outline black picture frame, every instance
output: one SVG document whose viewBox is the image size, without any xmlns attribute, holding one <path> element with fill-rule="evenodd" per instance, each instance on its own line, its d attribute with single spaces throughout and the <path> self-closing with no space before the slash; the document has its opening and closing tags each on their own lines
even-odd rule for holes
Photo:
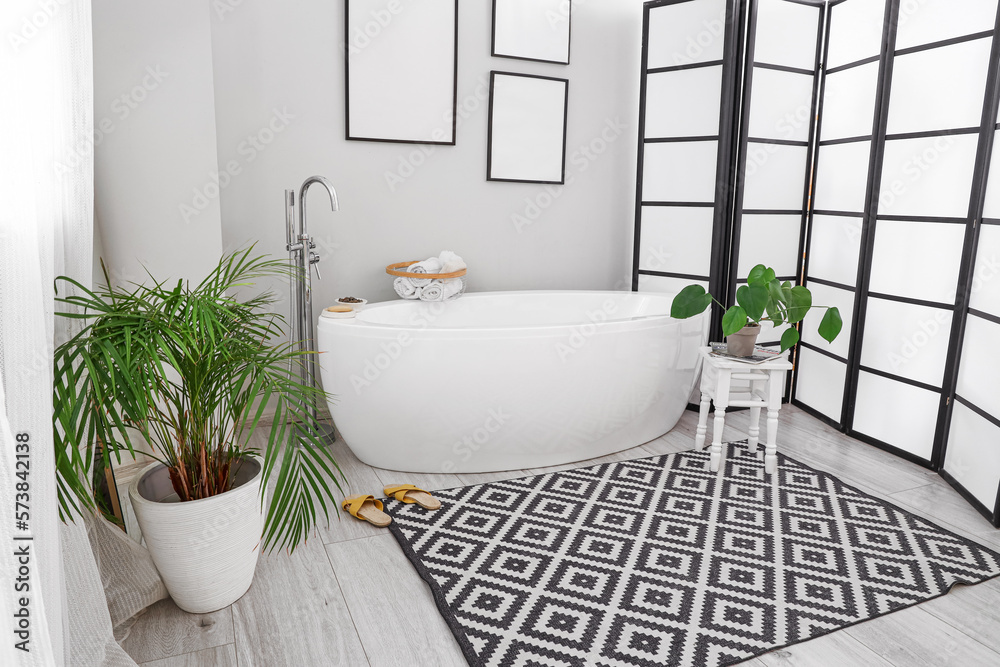
<svg viewBox="0 0 1000 667">
<path fill-rule="evenodd" d="M 431 145 L 456 145 L 457 135 L 457 101 L 459 24 L 458 19 L 458 0 L 454 0 L 451 16 L 451 25 L 442 27 L 442 34 L 448 34 L 453 41 L 452 63 L 450 68 L 451 84 L 451 96 L 450 111 L 442 115 L 441 122 L 442 134 L 451 134 L 439 140 L 429 137 L 406 138 L 360 134 L 352 130 L 351 117 L 352 102 L 351 87 L 351 52 L 364 50 L 353 42 L 351 17 L 353 5 L 355 9 L 362 0 L 345 0 L 344 7 L 344 44 L 343 42 L 345 77 L 345 139 L 351 141 L 359 141 Z M 380 21 L 374 16 L 365 25 L 372 23 L 379 31 L 386 26 L 381 24 L 391 19 L 392 13 L 386 10 L 390 18 Z M 408 105 L 400 104 L 408 113 L 412 110 Z M 365 36 L 372 40 L 371 34 L 357 36 Z"/>
<path fill-rule="evenodd" d="M 570 65 L 572 26 L 572 0 L 562 0 L 554 4 L 561 5 L 565 2 L 566 10 L 566 32 L 565 36 L 566 46 L 565 59 L 553 59 L 534 57 L 530 54 L 506 53 L 498 50 L 497 38 L 498 34 L 498 6 L 505 3 L 524 2 L 528 4 L 538 4 L 537 0 L 493 0 L 492 5 L 491 26 L 491 56 L 495 57 L 565 65 Z"/>
<path fill-rule="evenodd" d="M 556 184 L 561 185 L 565 183 L 568 112 L 568 103 L 569 83 L 568 79 L 545 76 L 495 70 L 490 73 L 487 150 L 487 181 L 550 184 Z M 530 178 L 523 178 L 494 176 L 494 140 L 497 133 L 494 126 L 494 117 L 496 98 L 496 83 L 497 77 L 510 77 L 534 79 L 555 82 L 563 85 L 562 134 L 560 176 L 558 180 L 542 180 Z"/>
</svg>

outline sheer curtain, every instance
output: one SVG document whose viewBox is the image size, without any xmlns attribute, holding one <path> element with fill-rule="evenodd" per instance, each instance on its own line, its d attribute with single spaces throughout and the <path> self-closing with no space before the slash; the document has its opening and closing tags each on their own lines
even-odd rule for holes
<svg viewBox="0 0 1000 667">
<path fill-rule="evenodd" d="M 0 417 L 0 566 L 3 576 L 0 610 L 6 626 L 27 599 L 29 652 L 16 649 L 7 629 L 0 645 L 0 665 L 135 665 L 115 641 L 105 588 L 116 589 L 102 580 L 95 553 L 138 558 L 138 569 L 147 575 L 142 595 L 116 596 L 115 615 L 132 614 L 163 592 L 149 578 L 139 547 L 117 542 L 99 519 L 79 519 L 64 526 L 58 518 L 52 435 L 52 348 L 71 333 L 67 319 L 54 317 L 53 278 L 61 273 L 88 283 L 92 273 L 93 207 L 93 104 L 91 10 L 90 0 L 4 0 L 1 12 L 6 31 L 0 49 Z M 13 555 L 16 548 L 28 550 L 28 591 L 14 594 L 10 587 L 22 564 Z M 28 480 L 15 477 L 19 442 L 28 439 Z M 23 493 L 27 480 L 29 516 L 25 526 L 14 515 L 16 493 Z"/>
</svg>

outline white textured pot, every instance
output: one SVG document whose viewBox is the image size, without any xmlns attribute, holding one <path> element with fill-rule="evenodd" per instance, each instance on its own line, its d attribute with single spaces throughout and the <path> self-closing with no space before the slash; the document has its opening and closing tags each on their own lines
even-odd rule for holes
<svg viewBox="0 0 1000 667">
<path fill-rule="evenodd" d="M 167 468 L 159 462 L 146 467 L 129 487 L 129 497 L 148 549 L 171 597 L 180 608 L 191 613 L 206 613 L 226 607 L 240 598 L 248 589 L 252 581 L 259 553 L 264 520 L 260 496 L 262 461 L 259 457 L 246 457 L 236 475 L 234 488 L 220 495 L 193 501 L 179 502 L 170 482 Z"/>
</svg>

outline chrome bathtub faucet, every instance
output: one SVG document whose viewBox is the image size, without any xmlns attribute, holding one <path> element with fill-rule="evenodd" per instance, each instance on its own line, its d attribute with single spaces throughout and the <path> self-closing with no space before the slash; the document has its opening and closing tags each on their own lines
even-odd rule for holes
<svg viewBox="0 0 1000 667">
<path fill-rule="evenodd" d="M 316 271 L 316 279 L 323 279 L 318 264 L 321 258 L 315 251 L 316 243 L 308 233 L 306 205 L 306 195 L 310 186 L 317 183 L 325 188 L 330 198 L 332 211 L 339 211 L 339 203 L 337 193 L 331 182 L 323 176 L 311 176 L 302 183 L 298 195 L 298 212 L 297 221 L 295 213 L 296 199 L 295 190 L 285 190 L 285 208 L 286 248 L 289 253 L 289 263 L 297 271 L 290 281 L 290 308 L 289 319 L 291 340 L 300 352 L 315 352 L 315 321 L 313 315 L 313 302 L 311 269 Z M 307 354 L 299 368 L 300 383 L 314 387 L 318 385 L 318 378 L 315 354 Z M 317 425 L 317 408 L 315 404 L 306 407 L 309 416 Z M 332 442 L 334 438 L 332 426 L 321 430 L 328 441 Z"/>
</svg>

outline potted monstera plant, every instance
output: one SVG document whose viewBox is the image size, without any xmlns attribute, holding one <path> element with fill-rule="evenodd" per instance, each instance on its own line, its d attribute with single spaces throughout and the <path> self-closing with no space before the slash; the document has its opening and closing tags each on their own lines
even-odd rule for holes
<svg viewBox="0 0 1000 667">
<path fill-rule="evenodd" d="M 822 308 L 826 311 L 818 326 L 818 334 L 829 342 L 835 340 L 842 328 L 842 319 L 837 307 L 813 306 L 811 292 L 804 286 L 794 286 L 788 281 L 779 281 L 773 269 L 762 264 L 756 266 L 748 273 L 747 284 L 739 287 L 736 294 L 736 304 L 727 309 L 700 285 L 688 285 L 672 301 L 671 315 L 676 318 L 685 319 L 702 313 L 714 302 L 725 310 L 722 322 L 723 332 L 727 339 L 727 351 L 734 356 L 751 356 L 761 328 L 759 323 L 767 321 L 777 327 L 783 324 L 795 324 L 803 320 L 811 308 Z M 789 327 L 782 335 L 780 342 L 782 353 L 799 342 L 799 331 L 794 327 Z"/>
<path fill-rule="evenodd" d="M 328 502 L 337 503 L 330 482 L 340 490 L 343 477 L 308 407 L 326 398 L 326 393 L 298 380 L 298 367 L 304 356 L 282 338 L 284 318 L 270 311 L 275 297 L 269 292 L 250 294 L 256 280 L 291 276 L 287 262 L 251 255 L 251 248 L 227 255 L 199 285 L 157 283 L 119 287 L 106 286 L 93 291 L 68 277 L 57 278 L 57 287 L 73 284 L 75 294 L 56 298 L 67 307 L 61 316 L 81 318 L 81 331 L 55 351 L 54 427 L 61 516 L 65 519 L 95 504 L 86 484 L 96 448 L 107 464 L 124 451 L 135 456 L 139 437 L 147 443 L 156 462 L 141 472 L 128 491 L 144 540 L 168 590 L 181 609 L 201 614 L 230 605 L 250 588 L 259 551 L 279 545 L 293 550 L 316 524 L 320 511 L 328 517 Z"/>
</svg>

